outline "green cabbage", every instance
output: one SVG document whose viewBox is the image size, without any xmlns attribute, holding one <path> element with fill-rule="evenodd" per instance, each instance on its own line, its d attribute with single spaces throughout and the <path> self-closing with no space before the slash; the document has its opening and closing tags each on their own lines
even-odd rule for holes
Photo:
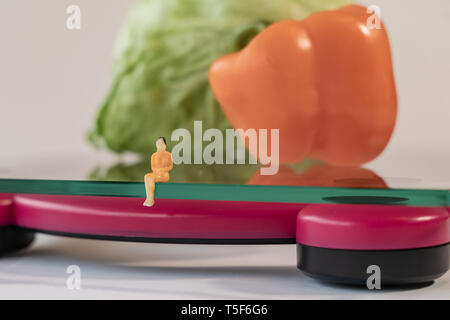
<svg viewBox="0 0 450 320">
<path fill-rule="evenodd" d="M 193 129 L 193 120 L 203 120 L 203 128 L 217 128 L 222 130 L 230 126 L 213 95 L 209 87 L 207 75 L 210 64 L 219 57 L 238 50 L 245 46 L 254 36 L 269 24 L 282 19 L 302 19 L 313 12 L 328 9 L 334 9 L 350 2 L 349 0 L 142 0 L 137 2 L 130 12 L 125 25 L 120 33 L 113 59 L 113 79 L 111 89 L 99 111 L 94 128 L 90 133 L 89 140 L 97 146 L 104 144 L 111 150 L 118 152 L 130 151 L 147 155 L 155 150 L 154 141 L 160 136 L 165 136 L 170 139 L 171 132 L 178 128 Z"/>
</svg>

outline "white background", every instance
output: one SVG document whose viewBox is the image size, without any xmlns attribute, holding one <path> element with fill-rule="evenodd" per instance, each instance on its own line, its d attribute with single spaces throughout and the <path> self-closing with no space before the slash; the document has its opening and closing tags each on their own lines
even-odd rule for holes
<svg viewBox="0 0 450 320">
<path fill-rule="evenodd" d="M 430 287 L 401 291 L 369 292 L 363 289 L 323 285 L 304 276 L 295 268 L 295 248 L 291 246 L 197 246 L 101 242 L 41 236 L 29 252 L 0 260 L 0 298 L 281 298 L 450 298 L 450 274 Z M 78 170 L 76 163 L 87 162 L 90 167 L 95 161 L 89 157 L 92 151 L 82 136 L 91 126 L 95 113 L 109 86 L 109 67 L 115 37 L 132 0 L 42 0 L 38 1 L 16 0 L 0 0 L 0 169 L 19 164 L 29 178 L 34 174 L 25 170 L 32 161 L 47 161 L 50 168 Z M 390 36 L 399 98 L 399 118 L 392 140 L 382 155 L 368 166 L 385 177 L 430 177 L 438 181 L 450 177 L 450 101 L 448 76 L 450 72 L 450 0 L 395 0 L 375 1 L 362 1 L 363 4 L 378 4 Z M 70 263 L 82 267 L 82 291 L 70 291 L 65 288 L 65 270 Z M 82 11 L 82 30 L 68 32 L 65 23 L 68 4 L 78 4 Z M 65 154 L 69 163 L 52 163 L 53 154 Z"/>
</svg>

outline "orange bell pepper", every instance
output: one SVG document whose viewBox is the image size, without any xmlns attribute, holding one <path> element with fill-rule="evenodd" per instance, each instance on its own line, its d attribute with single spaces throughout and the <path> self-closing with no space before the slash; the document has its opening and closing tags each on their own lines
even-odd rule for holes
<svg viewBox="0 0 450 320">
<path fill-rule="evenodd" d="M 395 124 L 397 109 L 397 99 L 388 37 L 382 23 L 380 29 L 370 29 L 366 23 L 368 16 L 364 7 L 356 5 L 349 5 L 338 10 L 318 12 L 301 21 L 286 20 L 272 24 L 260 33 L 241 51 L 222 57 L 213 63 L 209 72 L 210 85 L 225 114 L 234 128 L 279 129 L 279 142 L 280 163 L 296 163 L 308 156 L 334 165 L 353 166 L 370 161 L 382 152 L 389 140 Z"/>
</svg>

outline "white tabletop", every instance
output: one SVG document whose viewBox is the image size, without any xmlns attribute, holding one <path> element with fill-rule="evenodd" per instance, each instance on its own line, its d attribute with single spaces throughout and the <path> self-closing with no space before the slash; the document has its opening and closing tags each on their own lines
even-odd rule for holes
<svg viewBox="0 0 450 320">
<path fill-rule="evenodd" d="M 295 245 L 247 245 L 243 246 L 231 245 L 188 245 L 132 243 L 77 239 L 44 235 L 38 235 L 37 240 L 30 249 L 0 259 L 0 299 L 162 299 L 450 299 L 450 272 L 437 280 L 430 286 L 401 289 L 383 289 L 379 291 L 370 291 L 365 288 L 331 285 L 309 278 L 296 268 Z M 67 289 L 66 281 L 70 275 L 65 272 L 70 265 L 80 266 L 81 276 L 81 289 Z"/>
</svg>

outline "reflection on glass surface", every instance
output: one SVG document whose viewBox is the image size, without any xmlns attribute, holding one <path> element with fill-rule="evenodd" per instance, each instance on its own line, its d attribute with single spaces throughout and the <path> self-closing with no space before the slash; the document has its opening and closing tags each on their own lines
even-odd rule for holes
<svg viewBox="0 0 450 320">
<path fill-rule="evenodd" d="M 359 167 L 338 167 L 326 164 L 309 162 L 309 166 L 304 166 L 302 170 L 296 171 L 291 167 L 286 165 L 282 166 L 276 175 L 262 175 L 256 172 L 247 183 L 258 185 L 280 185 L 303 186 L 343 187 L 348 188 L 388 188 L 388 186 L 382 178 L 370 170 Z"/>
<path fill-rule="evenodd" d="M 171 182 L 234 184 L 288 186 L 307 186 L 330 187 L 357 188 L 389 188 L 384 180 L 371 170 L 359 167 L 337 167 L 321 163 L 321 162 L 307 159 L 295 166 L 284 165 L 280 167 L 278 173 L 274 175 L 261 175 L 258 165 L 179 165 L 174 167 Z M 141 182 L 143 176 L 149 171 L 149 166 L 148 161 L 141 161 L 129 165 L 125 164 L 119 163 L 108 168 L 97 167 L 89 173 L 88 179 L 102 181 L 132 181 Z"/>
<path fill-rule="evenodd" d="M 205 164 L 201 165 L 186 165 L 182 164 L 174 166 L 171 172 L 171 178 L 170 182 L 175 183 L 179 182 L 186 183 L 199 183 L 238 184 L 245 184 L 253 173 L 260 167 L 257 165 L 216 165 L 218 164 L 208 165 Z M 114 165 L 108 168 L 97 167 L 88 174 L 88 180 L 109 181 L 130 181 L 141 182 L 145 174 L 149 172 L 149 161 L 141 161 L 129 165 L 120 163 Z"/>
</svg>

